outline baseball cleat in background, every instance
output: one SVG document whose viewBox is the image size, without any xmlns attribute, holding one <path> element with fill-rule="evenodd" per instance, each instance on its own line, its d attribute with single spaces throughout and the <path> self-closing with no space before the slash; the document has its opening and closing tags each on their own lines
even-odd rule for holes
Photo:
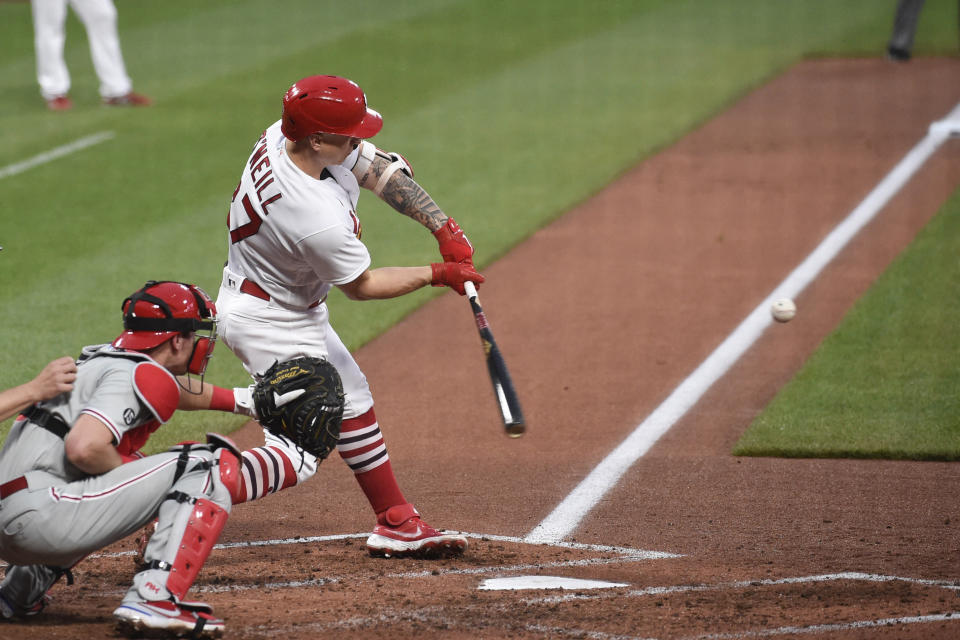
<svg viewBox="0 0 960 640">
<path fill-rule="evenodd" d="M 177 636 L 187 636 L 193 638 L 220 638 L 224 630 L 224 622 L 212 615 L 212 610 L 209 606 L 199 602 L 191 603 L 181 602 L 180 606 L 168 600 L 142 602 L 125 602 L 113 612 L 119 632 L 136 637 L 147 633 L 160 631 Z"/>
<path fill-rule="evenodd" d="M 468 545 L 466 537 L 455 532 L 438 531 L 421 520 L 417 515 L 396 527 L 380 524 L 376 526 L 366 542 L 367 549 L 371 556 L 388 558 L 395 557 L 437 558 L 462 554 Z"/>
<path fill-rule="evenodd" d="M 124 95 L 108 98 L 103 98 L 102 103 L 107 106 L 150 106 L 154 101 L 147 96 L 132 91 Z"/>
<path fill-rule="evenodd" d="M 46 103 L 49 110 L 54 111 L 65 111 L 70 109 L 74 106 L 71 100 L 66 94 L 61 96 L 57 96 L 46 100 Z"/>
</svg>

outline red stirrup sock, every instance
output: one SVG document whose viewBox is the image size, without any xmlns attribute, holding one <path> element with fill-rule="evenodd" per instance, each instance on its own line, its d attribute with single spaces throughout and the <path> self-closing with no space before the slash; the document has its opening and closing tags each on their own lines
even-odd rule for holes
<svg viewBox="0 0 960 640">
<path fill-rule="evenodd" d="M 395 505 L 407 503 L 397 483 L 373 409 L 360 416 L 343 421 L 337 448 L 341 456 L 354 472 L 357 480 L 375 513 L 380 513 Z"/>
</svg>

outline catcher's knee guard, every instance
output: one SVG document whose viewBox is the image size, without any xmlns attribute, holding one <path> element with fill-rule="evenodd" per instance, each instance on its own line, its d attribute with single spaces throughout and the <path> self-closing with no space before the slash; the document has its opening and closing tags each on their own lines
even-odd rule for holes
<svg viewBox="0 0 960 640">
<path fill-rule="evenodd" d="M 217 451 L 218 457 L 218 465 L 219 472 L 218 477 L 219 481 L 227 491 L 230 496 L 232 504 L 236 504 L 244 501 L 244 492 L 240 458 L 230 449 L 222 448 Z"/>
</svg>

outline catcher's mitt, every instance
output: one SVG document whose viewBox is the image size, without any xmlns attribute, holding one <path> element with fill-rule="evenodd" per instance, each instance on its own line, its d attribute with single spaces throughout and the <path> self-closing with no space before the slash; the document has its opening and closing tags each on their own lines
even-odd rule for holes
<svg viewBox="0 0 960 640">
<path fill-rule="evenodd" d="M 287 438 L 322 461 L 332 451 L 338 441 L 344 407 L 344 394 L 341 380 L 334 366 L 324 359 L 312 357 L 298 357 L 282 363 L 278 362 L 269 368 L 255 386 L 252 395 L 254 406 L 261 425 L 274 434 Z"/>
</svg>

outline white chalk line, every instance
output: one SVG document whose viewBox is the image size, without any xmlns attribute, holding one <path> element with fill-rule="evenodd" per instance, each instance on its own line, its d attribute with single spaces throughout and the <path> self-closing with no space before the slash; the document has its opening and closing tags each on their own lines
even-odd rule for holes
<svg viewBox="0 0 960 640">
<path fill-rule="evenodd" d="M 902 582 L 924 586 L 935 587 L 960 592 L 960 580 L 937 580 L 857 572 L 842 572 L 840 573 L 770 579 L 749 580 L 710 584 L 659 586 L 649 587 L 621 592 L 608 592 L 588 594 L 572 594 L 523 599 L 521 602 L 528 605 L 537 604 L 555 604 L 573 600 L 595 600 L 628 597 L 642 597 L 668 595 L 682 593 L 733 590 L 767 586 L 812 584 L 839 581 L 890 582 Z"/>
<path fill-rule="evenodd" d="M 616 557 L 606 557 L 536 563 L 466 568 L 449 568 L 387 574 L 379 577 L 397 579 L 412 579 L 446 575 L 474 575 L 497 574 L 569 567 L 599 566 L 657 559 L 678 558 L 683 556 L 676 554 L 615 546 L 566 542 L 538 545 L 559 548 L 616 554 Z M 262 583 L 234 583 L 226 585 L 200 585 L 195 588 L 198 592 L 213 593 L 259 589 L 279 589 L 313 587 L 339 582 L 343 579 L 335 576 L 308 580 Z M 294 544 L 317 543 L 366 538 L 370 533 L 338 534 L 320 536 L 221 543 L 214 546 L 215 550 L 254 548 L 268 546 L 282 546 Z M 531 544 L 518 537 L 489 534 L 460 532 L 464 537 L 488 541 L 505 542 L 526 545 Z M 126 557 L 134 555 L 134 550 L 92 554 L 87 559 Z M 102 595 L 112 595 L 109 591 Z"/>
<path fill-rule="evenodd" d="M 665 552 L 637 549 L 626 547 L 557 541 L 548 543 L 531 543 L 520 537 L 478 533 L 456 532 L 468 538 L 486 541 L 507 542 L 525 545 L 534 544 L 567 549 L 593 551 L 603 553 L 615 553 L 622 557 L 613 561 L 679 558 L 683 555 Z M 352 539 L 360 539 L 368 537 L 370 533 L 355 533 L 351 534 L 336 534 L 320 536 L 219 543 L 214 546 L 214 550 L 270 546 L 281 546 L 294 544 L 319 543 Z M 91 559 L 102 557 L 121 557 L 135 555 L 135 550 L 95 554 L 87 557 Z"/>
<path fill-rule="evenodd" d="M 23 161 L 0 168 L 0 179 L 10 177 L 24 172 L 32 168 L 106 141 L 115 137 L 115 133 L 111 131 L 104 131 L 84 137 L 72 142 L 34 156 Z"/>
<path fill-rule="evenodd" d="M 690 409 L 695 405 L 706 392 L 754 343 L 773 321 L 769 309 L 774 300 L 783 297 L 794 298 L 807 287 L 852 239 L 889 201 L 940 146 L 950 137 L 960 134 L 960 103 L 944 119 L 931 124 L 928 133 L 821 243 L 799 266 L 795 268 L 687 378 L 616 448 L 540 523 L 524 538 L 530 542 L 556 542 L 569 535 L 640 457 Z"/>
</svg>

